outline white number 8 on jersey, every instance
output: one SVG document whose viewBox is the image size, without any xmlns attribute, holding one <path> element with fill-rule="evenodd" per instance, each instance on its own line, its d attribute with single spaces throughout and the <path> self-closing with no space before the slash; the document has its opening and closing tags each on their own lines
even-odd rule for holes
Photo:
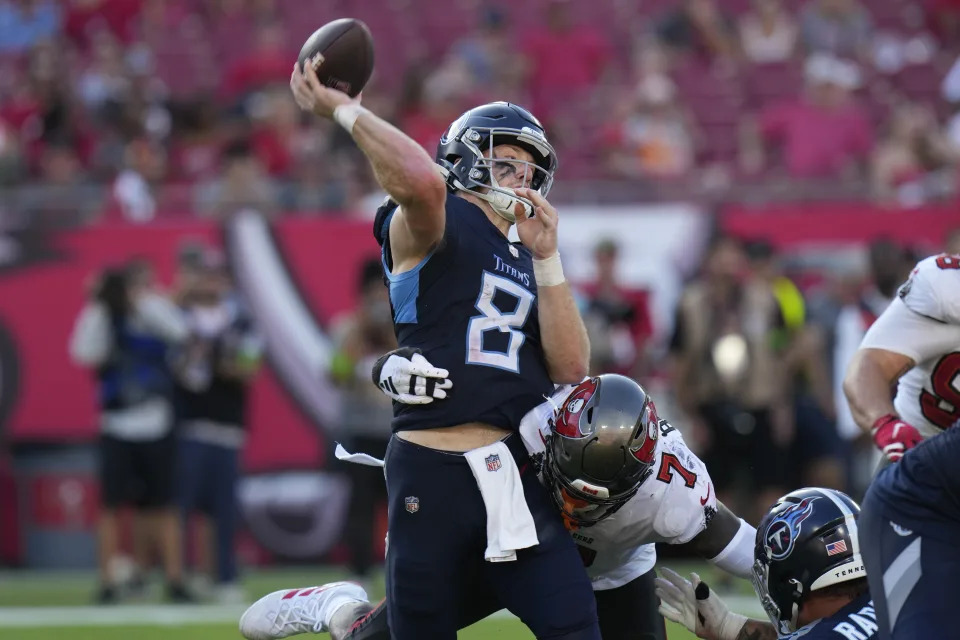
<svg viewBox="0 0 960 640">
<path fill-rule="evenodd" d="M 501 368 L 515 373 L 519 373 L 519 351 L 526 338 L 520 329 L 524 325 L 533 306 L 534 294 L 519 284 L 511 280 L 485 271 L 482 279 L 481 290 L 475 305 L 482 315 L 474 316 L 468 324 L 467 337 L 467 352 L 466 363 Z M 483 334 L 491 329 L 510 333 L 509 342 L 505 352 L 495 351 L 484 351 L 483 346 Z M 499 290 L 517 299 L 516 308 L 510 313 L 503 313 L 494 303 L 494 297 Z"/>
</svg>

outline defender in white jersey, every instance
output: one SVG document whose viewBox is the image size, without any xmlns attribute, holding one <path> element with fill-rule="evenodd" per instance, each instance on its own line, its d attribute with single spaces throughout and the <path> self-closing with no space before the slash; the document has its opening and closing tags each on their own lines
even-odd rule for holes
<svg viewBox="0 0 960 640">
<path fill-rule="evenodd" d="M 871 327 L 848 368 L 844 383 L 844 390 L 858 426 L 871 432 L 877 445 L 892 462 L 923 439 L 960 424 L 960 255 L 941 254 L 927 258 L 918 263 L 896 298 Z M 898 385 L 895 400 L 891 401 L 889 390 L 896 381 Z"/>
<path fill-rule="evenodd" d="M 686 446 L 679 432 L 658 417 L 652 401 L 636 381 L 609 373 L 563 389 L 525 416 L 519 428 L 524 442 L 576 540 L 595 591 L 603 640 L 665 640 L 665 630 L 654 590 L 655 542 L 689 545 L 691 550 L 736 576 L 751 577 L 755 530 L 717 501 L 706 467 Z M 382 604 L 375 609 L 356 593 L 357 586 L 344 583 L 319 589 L 289 590 L 267 595 L 247 611 L 240 628 L 249 640 L 266 640 L 309 631 L 330 630 L 335 639 L 370 640 L 390 637 Z M 435 395 L 422 375 L 411 377 L 394 351 L 389 365 L 379 370 L 393 379 L 374 381 L 391 396 L 401 389 L 422 400 Z M 459 612 L 464 627 L 499 608 L 495 603 L 478 603 L 475 611 Z M 424 372 L 429 362 L 411 366 Z"/>
</svg>

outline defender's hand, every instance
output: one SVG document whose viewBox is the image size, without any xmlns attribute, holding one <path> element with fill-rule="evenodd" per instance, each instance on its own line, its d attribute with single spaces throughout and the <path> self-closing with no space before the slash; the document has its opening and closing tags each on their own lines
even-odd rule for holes
<svg viewBox="0 0 960 640">
<path fill-rule="evenodd" d="M 446 390 L 452 388 L 452 381 L 448 379 L 448 370 L 435 367 L 422 355 L 420 349 L 405 347 L 384 354 L 375 364 L 372 371 L 373 381 L 385 395 L 402 404 L 430 404 L 436 399 L 444 399 L 447 395 Z"/>
<path fill-rule="evenodd" d="M 517 231 L 521 242 L 532 252 L 534 259 L 543 259 L 550 258 L 558 252 L 558 242 L 557 233 L 558 215 L 556 210 L 537 190 L 526 188 L 518 188 L 514 190 L 517 196 L 528 200 L 534 204 L 534 217 L 528 218 L 521 212 L 517 214 Z"/>
<path fill-rule="evenodd" d="M 915 427 L 907 423 L 894 414 L 889 414 L 882 417 L 875 422 L 871 431 L 874 441 L 878 447 L 892 463 L 899 461 L 907 451 L 922 442 L 923 438 Z"/>
<path fill-rule="evenodd" d="M 308 64 L 302 73 L 296 63 L 291 76 L 290 85 L 296 104 L 304 111 L 311 111 L 317 115 L 328 118 L 332 118 L 334 109 L 338 106 L 352 102 L 359 102 L 360 96 L 351 99 L 346 93 L 325 86 L 320 82 L 312 65 Z"/>
<path fill-rule="evenodd" d="M 660 568 L 661 577 L 655 579 L 655 591 L 661 602 L 659 610 L 664 617 L 684 626 L 699 637 L 708 640 L 735 640 L 747 620 L 744 616 L 731 612 L 721 598 L 711 591 L 708 585 L 700 580 L 697 574 L 691 574 L 692 582 L 687 580 L 675 572 L 667 568 Z"/>
</svg>

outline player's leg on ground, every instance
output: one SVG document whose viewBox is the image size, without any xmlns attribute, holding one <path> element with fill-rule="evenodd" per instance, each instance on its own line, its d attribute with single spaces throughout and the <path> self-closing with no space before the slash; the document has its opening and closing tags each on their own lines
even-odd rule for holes
<svg viewBox="0 0 960 640">
<path fill-rule="evenodd" d="M 659 602 L 654 590 L 655 570 L 651 570 L 621 587 L 607 590 L 595 591 L 600 628 L 603 640 L 667 640 L 665 621 L 658 611 Z"/>
<path fill-rule="evenodd" d="M 463 456 L 422 447 L 394 437 L 388 447 L 385 472 L 388 494 L 388 519 L 389 545 L 386 562 L 386 584 L 389 627 L 395 640 L 454 640 L 458 626 L 457 605 L 470 584 L 471 577 L 484 562 L 485 512 L 476 481 Z M 476 525 L 479 517 L 484 524 Z"/>
<path fill-rule="evenodd" d="M 521 475 L 526 499 L 537 528 L 539 545 L 518 551 L 516 562 L 484 563 L 487 579 L 504 606 L 520 618 L 538 638 L 551 638 L 575 640 L 600 640 L 596 606 L 590 582 L 572 538 L 563 525 L 559 513 L 531 467 L 527 467 Z"/>
<path fill-rule="evenodd" d="M 955 611 L 960 594 L 955 577 L 960 573 L 960 552 L 955 541 L 960 540 L 960 525 L 934 516 L 930 519 L 918 518 L 916 512 L 906 515 L 898 511 L 895 504 L 883 499 L 883 489 L 875 483 L 864 498 L 858 523 L 860 544 L 881 637 L 896 640 L 945 637 L 944 632 L 955 627 Z"/>
</svg>

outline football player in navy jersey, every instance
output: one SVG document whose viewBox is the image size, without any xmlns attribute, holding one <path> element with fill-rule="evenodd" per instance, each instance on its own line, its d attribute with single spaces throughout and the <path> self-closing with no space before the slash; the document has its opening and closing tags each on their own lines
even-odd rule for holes
<svg viewBox="0 0 960 640">
<path fill-rule="evenodd" d="M 955 427 L 927 439 L 904 454 L 899 462 L 880 471 L 867 491 L 860 520 L 862 552 L 876 606 L 881 638 L 897 640 L 958 637 L 955 618 L 960 592 L 956 577 L 960 571 L 960 475 L 956 466 L 960 458 L 960 428 Z"/>
<path fill-rule="evenodd" d="M 466 609 L 509 608 L 540 638 L 599 639 L 596 605 L 576 548 L 536 474 L 517 432 L 521 418 L 559 383 L 578 383 L 588 371 L 589 347 L 585 329 L 562 271 L 557 246 L 557 212 L 546 199 L 558 160 L 537 118 L 519 106 L 501 102 L 474 107 L 451 124 L 441 140 L 434 160 L 416 142 L 342 92 L 322 86 L 309 64 L 304 74 L 295 66 L 290 85 L 299 107 L 340 123 L 367 156 L 377 180 L 390 197 L 377 213 L 374 233 L 382 251 L 399 346 L 419 348 L 430 362 L 449 371 L 456 383 L 443 403 L 395 406 L 392 437 L 386 456 L 389 543 L 386 576 L 391 635 L 398 640 L 455 638 Z M 510 243 L 508 233 L 515 223 L 520 243 Z"/>
<path fill-rule="evenodd" d="M 750 619 L 731 612 L 723 601 L 694 573 L 689 581 L 668 569 L 661 569 L 662 576 L 656 580 L 662 615 L 681 624 L 701 638 L 712 640 L 769 640 L 802 638 L 806 640 L 874 640 L 879 638 L 877 616 L 870 597 L 858 533 L 859 506 L 845 494 L 831 489 L 805 488 L 781 497 L 760 522 L 757 532 L 754 556 L 754 587 L 771 622 Z M 913 637 L 943 637 L 931 635 Z"/>
</svg>

